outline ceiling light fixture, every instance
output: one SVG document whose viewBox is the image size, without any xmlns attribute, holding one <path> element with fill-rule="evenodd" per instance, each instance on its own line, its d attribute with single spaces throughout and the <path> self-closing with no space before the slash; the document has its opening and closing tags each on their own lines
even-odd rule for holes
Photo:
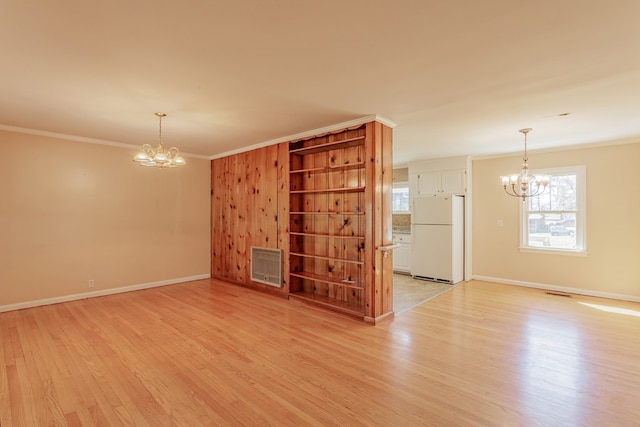
<svg viewBox="0 0 640 427">
<path fill-rule="evenodd" d="M 522 198 L 523 202 L 529 197 L 535 196 L 543 193 L 547 187 L 550 179 L 550 175 L 535 175 L 533 178 L 529 176 L 527 149 L 527 134 L 533 129 L 529 128 L 519 130 L 524 136 L 524 152 L 522 168 L 519 175 L 515 174 L 505 176 L 501 176 L 502 185 L 506 193 L 511 196 Z M 535 183 L 535 190 L 532 188 Z"/>
<path fill-rule="evenodd" d="M 132 160 L 142 166 L 164 168 L 172 168 L 184 165 L 185 161 L 176 147 L 165 149 L 162 143 L 162 118 L 167 116 L 163 113 L 155 113 L 155 115 L 159 117 L 159 143 L 154 150 L 150 144 L 144 144 L 139 151 Z"/>
</svg>

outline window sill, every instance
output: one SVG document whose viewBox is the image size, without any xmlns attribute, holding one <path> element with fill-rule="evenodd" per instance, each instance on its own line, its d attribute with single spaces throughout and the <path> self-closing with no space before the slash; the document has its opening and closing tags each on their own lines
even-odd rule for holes
<svg viewBox="0 0 640 427">
<path fill-rule="evenodd" d="M 578 256 L 587 256 L 589 251 L 583 250 L 566 250 L 554 248 L 549 249 L 528 247 L 519 247 L 519 252 L 530 253 L 546 254 L 555 255 Z"/>
</svg>

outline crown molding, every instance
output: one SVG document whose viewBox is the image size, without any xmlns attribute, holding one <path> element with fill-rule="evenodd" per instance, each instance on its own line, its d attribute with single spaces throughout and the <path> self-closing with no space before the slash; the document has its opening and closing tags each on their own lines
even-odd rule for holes
<svg viewBox="0 0 640 427">
<path fill-rule="evenodd" d="M 140 150 L 140 145 L 130 144 L 98 139 L 79 136 L 32 129 L 6 125 L 0 124 L 0 131 L 5 131 L 32 135 L 78 142 L 103 145 L 136 150 Z M 205 159 L 209 160 L 209 156 L 186 153 L 181 151 L 180 154 L 184 157 Z"/>
<path fill-rule="evenodd" d="M 527 149 L 528 154 L 534 153 L 536 154 L 540 154 L 587 149 L 592 149 L 612 146 L 621 145 L 640 143 L 640 138 L 636 137 L 626 138 L 607 141 L 592 142 L 586 143 L 536 149 Z M 521 151 L 514 151 L 506 153 L 500 153 L 470 156 L 472 160 L 487 160 L 510 157 L 519 156 L 521 159 L 523 152 Z"/>
<path fill-rule="evenodd" d="M 335 124 L 316 129 L 274 139 L 255 144 L 241 148 L 213 155 L 208 158 L 212 160 L 229 156 L 285 142 L 307 138 L 360 125 L 374 121 L 381 123 L 391 128 L 395 128 L 397 124 L 390 120 L 379 115 L 371 115 L 344 122 Z"/>
<path fill-rule="evenodd" d="M 380 115 L 375 114 L 366 116 L 360 118 L 315 129 L 266 141 L 237 149 L 209 156 L 180 152 L 185 157 L 204 159 L 211 160 L 245 152 L 284 142 L 312 137 L 321 134 L 328 133 L 356 126 L 375 121 L 394 129 L 398 124 Z M 140 149 L 139 145 L 130 144 L 86 137 L 32 129 L 0 124 L 0 131 L 6 131 L 46 137 L 78 142 L 111 146 L 136 150 Z"/>
</svg>

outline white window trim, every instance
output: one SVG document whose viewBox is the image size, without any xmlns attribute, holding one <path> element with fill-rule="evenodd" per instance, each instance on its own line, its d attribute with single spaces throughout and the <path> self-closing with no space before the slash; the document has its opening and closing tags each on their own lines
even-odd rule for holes
<svg viewBox="0 0 640 427">
<path fill-rule="evenodd" d="M 575 256 L 585 256 L 588 254 L 587 245 L 587 230 L 586 226 L 587 218 L 586 203 L 587 192 L 586 165 L 531 170 L 529 175 L 543 174 L 554 175 L 575 174 L 578 188 L 578 195 L 576 218 L 576 249 L 546 248 L 532 247 L 525 244 L 528 240 L 528 212 L 526 206 L 526 202 L 520 204 L 520 233 L 519 252 L 553 254 Z M 527 218 L 527 222 L 525 224 L 525 218 Z"/>
<path fill-rule="evenodd" d="M 396 214 L 410 214 L 411 212 L 411 197 L 410 193 L 409 182 L 407 181 L 401 181 L 397 182 L 393 182 L 393 188 L 406 188 L 409 193 L 409 205 L 407 210 L 405 211 L 394 211 L 391 213 Z"/>
</svg>

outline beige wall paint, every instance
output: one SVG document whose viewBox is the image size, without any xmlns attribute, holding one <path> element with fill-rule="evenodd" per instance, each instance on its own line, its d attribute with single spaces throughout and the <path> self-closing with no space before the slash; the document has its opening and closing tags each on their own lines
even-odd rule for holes
<svg viewBox="0 0 640 427">
<path fill-rule="evenodd" d="M 586 165 L 587 179 L 587 257 L 519 252 L 519 199 L 505 195 L 499 181 L 499 176 L 520 169 L 521 155 L 517 156 L 473 161 L 473 275 L 523 282 L 573 288 L 590 292 L 640 297 L 640 192 L 635 188 L 640 179 L 640 169 L 637 164 L 640 157 L 640 143 L 530 154 L 529 161 L 531 169 L 550 167 Z M 498 219 L 503 219 L 504 227 L 497 226 Z"/>
<path fill-rule="evenodd" d="M 403 167 L 405 168 L 397 168 L 393 169 L 393 182 L 408 182 L 409 178 L 408 167 Z"/>
<path fill-rule="evenodd" d="M 0 306 L 83 293 L 209 274 L 210 260 L 210 161 L 203 159 L 187 158 L 187 166 L 172 171 L 137 167 L 131 160 L 135 150 L 111 146 L 74 142 L 45 137 L 0 131 L 0 147 L 5 160 L 0 168 L 0 181 L 3 185 L 0 209 Z M 95 280 L 95 288 L 88 288 L 88 280 Z"/>
</svg>

